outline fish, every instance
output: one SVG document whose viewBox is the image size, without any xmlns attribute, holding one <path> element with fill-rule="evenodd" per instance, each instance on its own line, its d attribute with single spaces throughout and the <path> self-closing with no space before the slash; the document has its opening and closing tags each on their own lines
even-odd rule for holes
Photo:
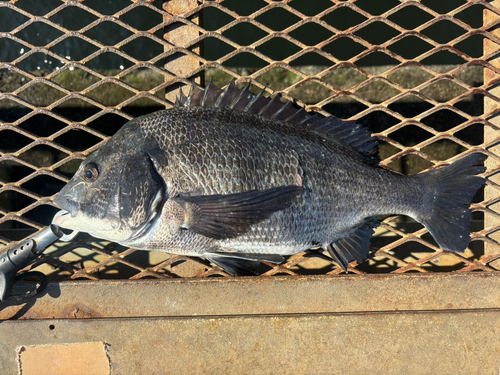
<svg viewBox="0 0 500 375">
<path fill-rule="evenodd" d="M 188 95 L 181 93 L 173 107 L 136 118 L 128 122 L 100 148 L 88 155 L 75 174 L 52 201 L 65 212 L 54 220 L 60 227 L 88 233 L 93 236 L 139 250 L 160 251 L 206 259 L 231 275 L 258 275 L 260 262 L 282 263 L 286 257 L 310 249 L 327 252 L 335 263 L 346 272 L 351 261 L 361 263 L 369 257 L 371 236 L 384 215 L 406 215 L 425 226 L 439 246 L 446 251 L 464 252 L 470 241 L 471 199 L 486 180 L 478 174 L 486 172 L 482 162 L 487 155 L 473 152 L 450 165 L 409 177 L 379 166 L 378 138 L 358 123 L 331 116 L 323 117 L 282 101 L 279 94 L 268 97 L 250 92 L 250 84 L 240 90 L 233 81 L 223 90 L 210 82 L 204 90 L 193 84 Z"/>
</svg>

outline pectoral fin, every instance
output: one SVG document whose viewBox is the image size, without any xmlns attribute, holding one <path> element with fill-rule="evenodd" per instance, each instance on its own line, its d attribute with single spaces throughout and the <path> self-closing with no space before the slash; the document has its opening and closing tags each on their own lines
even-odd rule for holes
<svg viewBox="0 0 500 375">
<path fill-rule="evenodd" d="M 230 238 L 234 238 L 248 231 L 251 226 L 267 218 L 273 213 L 288 208 L 305 189 L 299 186 L 283 186 L 264 190 L 254 190 L 237 194 L 223 195 L 189 196 L 181 195 L 174 199 L 185 209 L 186 218 L 182 227 L 208 237 L 220 240 Z"/>
</svg>

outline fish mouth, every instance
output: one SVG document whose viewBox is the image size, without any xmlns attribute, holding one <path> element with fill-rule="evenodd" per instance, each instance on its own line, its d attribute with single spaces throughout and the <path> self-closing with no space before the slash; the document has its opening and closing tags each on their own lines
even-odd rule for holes
<svg viewBox="0 0 500 375">
<path fill-rule="evenodd" d="M 69 199 L 59 193 L 60 194 L 57 194 L 53 201 L 57 206 L 63 210 L 67 211 L 73 218 L 76 217 L 77 214 L 80 208 L 80 203 L 77 202 Z"/>
<path fill-rule="evenodd" d="M 65 222 L 70 214 L 68 211 L 61 210 L 63 211 L 59 211 L 54 217 L 52 223 L 60 227 L 63 227 L 64 229 Z"/>
</svg>

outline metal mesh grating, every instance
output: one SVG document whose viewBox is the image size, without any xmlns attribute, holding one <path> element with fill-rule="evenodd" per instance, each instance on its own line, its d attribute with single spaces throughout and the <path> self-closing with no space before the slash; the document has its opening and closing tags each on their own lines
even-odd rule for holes
<svg viewBox="0 0 500 375">
<path fill-rule="evenodd" d="M 480 192 L 473 202 L 472 242 L 465 254 L 451 254 L 438 248 L 423 226 L 402 217 L 385 218 L 372 243 L 377 250 L 363 265 L 352 263 L 348 271 L 361 274 L 379 272 L 498 271 L 500 252 L 495 234 L 500 227 L 496 206 L 500 196 L 494 176 L 498 169 L 498 157 L 495 149 L 499 136 L 495 118 L 497 110 L 495 91 L 500 71 L 495 62 L 500 42 L 495 31 L 499 22 L 500 5 L 489 1 L 385 1 L 381 2 L 359 1 L 221 1 L 118 1 L 106 11 L 98 1 L 52 1 L 53 9 L 40 15 L 30 8 L 36 2 L 25 0 L 0 1 L 0 18 L 12 16 L 20 22 L 8 30 L 0 26 L 0 49 L 17 52 L 4 54 L 0 63 L 0 245 L 8 246 L 47 225 L 56 210 L 51 203 L 54 195 L 68 180 L 80 162 L 126 122 L 136 116 L 170 106 L 179 87 L 213 78 L 220 86 L 235 78 L 240 86 L 251 80 L 254 90 L 281 91 L 284 97 L 312 111 L 360 121 L 380 136 L 382 165 L 409 174 L 446 165 L 474 151 L 489 154 L 486 193 Z M 82 241 L 69 245 L 57 244 L 35 265 L 54 278 L 128 278 L 227 275 L 218 268 L 190 258 L 124 249 L 116 245 Z M 330 258 L 313 250 L 293 256 L 284 265 L 270 265 L 266 274 L 337 274 L 342 272 Z M 67 56 L 64 50 L 77 42 L 77 56 Z M 141 16 L 153 20 L 145 27 L 136 23 Z M 47 63 L 43 67 L 32 65 L 41 56 Z M 66 22 L 68 12 L 77 16 L 74 23 Z"/>
</svg>

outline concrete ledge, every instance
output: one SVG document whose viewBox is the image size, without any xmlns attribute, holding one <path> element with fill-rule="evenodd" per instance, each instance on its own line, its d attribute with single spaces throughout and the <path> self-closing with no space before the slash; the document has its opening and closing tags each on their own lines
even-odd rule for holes
<svg viewBox="0 0 500 375">
<path fill-rule="evenodd" d="M 498 354 L 500 350 L 500 310 L 480 311 L 335 314 L 284 316 L 257 316 L 178 318 L 101 319 L 21 321 L 7 321 L 0 324 L 1 347 L 0 354 L 3 375 L 19 375 L 16 348 L 23 346 L 72 344 L 79 345 L 89 342 L 105 342 L 109 358 L 110 374 L 116 375 L 143 374 L 387 374 L 468 374 L 498 374 L 499 368 Z M 75 360 L 72 374 L 89 374 Z M 60 361 L 67 361 L 72 359 L 63 355 Z M 57 367 L 53 367 L 51 374 L 58 374 Z"/>
<path fill-rule="evenodd" d="M 91 343 L 99 343 L 103 375 L 109 358 L 109 374 L 363 374 L 498 374 L 500 367 L 500 275 L 496 273 L 417 274 L 370 276 L 319 276 L 297 277 L 188 279 L 84 282 L 80 281 L 50 284 L 46 294 L 40 298 L 17 305 L 10 303 L 0 304 L 1 319 L 16 319 L 0 321 L 2 375 L 30 375 L 20 359 L 21 348 L 44 348 L 39 353 L 39 363 L 73 362 L 70 374 L 81 374 L 94 360 L 79 354 L 74 362 L 70 354 L 55 349 L 87 347 Z M 57 365 L 44 373 L 58 374 Z"/>
</svg>

